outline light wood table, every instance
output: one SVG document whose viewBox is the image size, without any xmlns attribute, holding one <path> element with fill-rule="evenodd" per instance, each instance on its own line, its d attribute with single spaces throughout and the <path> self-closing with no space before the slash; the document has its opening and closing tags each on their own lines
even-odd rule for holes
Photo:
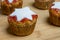
<svg viewBox="0 0 60 40">
<path fill-rule="evenodd" d="M 34 0 L 23 0 L 24 2 L 24 3 L 23 7 L 28 6 L 32 9 L 30 10 L 32 10 L 38 14 L 38 17 L 37 24 L 36 24 L 34 32 L 30 35 L 29 36 L 21 37 L 16 36 L 12 35 L 7 32 L 8 25 L 9 25 L 7 21 L 7 16 L 3 15 L 0 14 L 0 40 L 60 40 L 60 27 L 52 25 L 47 22 L 48 16 L 49 18 L 49 14 L 48 10 L 40 10 L 32 6 L 32 5 L 34 2 Z M 60 0 L 55 0 L 58 1 Z"/>
</svg>

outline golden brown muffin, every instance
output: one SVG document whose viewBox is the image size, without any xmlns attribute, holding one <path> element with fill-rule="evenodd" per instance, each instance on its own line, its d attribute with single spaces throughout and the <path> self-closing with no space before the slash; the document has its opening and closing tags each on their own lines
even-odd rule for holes
<svg viewBox="0 0 60 40">
<path fill-rule="evenodd" d="M 3 2 L 2 0 L 1 6 L 2 14 L 8 15 L 12 13 L 14 11 L 14 7 L 9 3 L 7 2 L 9 1 L 4 0 Z"/>
<path fill-rule="evenodd" d="M 49 9 L 50 5 L 56 0 L 35 0 L 34 6 L 40 9 L 46 10 L 44 9 Z"/>
<path fill-rule="evenodd" d="M 55 25 L 60 26 L 60 2 L 54 2 L 54 4 L 51 4 L 54 6 L 51 6 L 49 10 L 50 18 L 50 22 Z"/>
<path fill-rule="evenodd" d="M 29 12 L 29 14 L 31 14 L 32 11 L 28 11 L 27 8 L 21 11 L 25 11 L 25 12 L 24 12 L 19 15 L 19 12 L 21 12 L 20 10 L 19 12 L 16 12 L 16 13 L 15 12 L 13 13 L 15 16 L 8 16 L 8 21 L 10 26 L 9 29 L 8 29 L 10 33 L 17 35 L 17 36 L 26 36 L 32 33 L 35 27 L 35 26 L 37 19 L 38 16 L 36 14 L 32 13 L 32 15 L 28 15 L 28 14 L 27 15 L 23 13 L 28 13 Z M 21 20 L 17 21 L 18 18 L 21 18 L 22 15 L 24 18 L 21 19 Z M 32 17 L 32 20 L 29 18 L 29 16 L 31 16 Z M 24 14 L 26 16 L 24 17 L 22 14 Z M 18 14 L 20 17 L 17 16 L 17 14 Z M 28 12 L 25 11 L 26 9 Z M 16 13 L 18 13 L 16 14 Z M 27 16 L 28 15 L 28 17 Z M 19 10 L 19 9 L 18 9 Z M 14 13 L 15 13 L 15 14 Z M 11 15 L 12 15 L 12 14 Z"/>
<path fill-rule="evenodd" d="M 3 0 L 1 4 L 2 12 L 2 14 L 8 15 L 12 13 L 14 10 L 14 9 L 19 7 L 20 9 L 22 6 L 22 0 L 12 0 L 14 1 L 10 0 L 11 1 L 13 2 L 9 2 L 9 0 L 4 0 Z"/>
<path fill-rule="evenodd" d="M 23 1 L 21 0 L 15 0 L 14 2 L 13 0 L 12 6 L 14 6 L 16 8 L 22 8 Z"/>
</svg>

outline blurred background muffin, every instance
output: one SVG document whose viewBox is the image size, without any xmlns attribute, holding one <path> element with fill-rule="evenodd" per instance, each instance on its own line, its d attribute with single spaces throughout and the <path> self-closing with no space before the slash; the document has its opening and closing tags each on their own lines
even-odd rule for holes
<svg viewBox="0 0 60 40">
<path fill-rule="evenodd" d="M 55 25 L 60 26 L 60 2 L 54 2 L 50 8 L 49 10 L 50 18 L 50 23 L 54 24 Z"/>
<path fill-rule="evenodd" d="M 8 15 L 12 13 L 13 12 L 15 8 L 22 8 L 22 0 L 2 0 L 1 4 L 2 14 Z"/>
<path fill-rule="evenodd" d="M 14 6 L 16 8 L 22 8 L 23 1 L 21 0 L 15 0 L 12 2 L 12 6 Z"/>
<path fill-rule="evenodd" d="M 35 0 L 34 6 L 37 8 L 45 10 L 45 9 L 49 9 L 50 5 L 56 0 Z"/>
</svg>

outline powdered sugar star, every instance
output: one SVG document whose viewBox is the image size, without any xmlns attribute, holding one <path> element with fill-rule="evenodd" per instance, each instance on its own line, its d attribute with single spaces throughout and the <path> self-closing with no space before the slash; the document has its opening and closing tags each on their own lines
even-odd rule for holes
<svg viewBox="0 0 60 40">
<path fill-rule="evenodd" d="M 21 21 L 22 19 L 27 18 L 31 20 L 32 20 L 32 15 L 37 15 L 32 11 L 31 11 L 29 7 L 24 7 L 26 8 L 19 9 L 15 9 L 15 13 L 14 11 L 10 16 L 16 16 L 17 17 L 17 21 Z"/>
</svg>

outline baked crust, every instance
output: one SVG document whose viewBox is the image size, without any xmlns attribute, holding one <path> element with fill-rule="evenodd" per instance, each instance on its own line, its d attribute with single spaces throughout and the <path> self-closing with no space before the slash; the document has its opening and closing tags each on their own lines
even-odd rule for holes
<svg viewBox="0 0 60 40">
<path fill-rule="evenodd" d="M 9 5 L 5 3 L 7 2 L 2 2 L 1 5 L 2 14 L 8 15 L 12 13 L 14 11 L 14 7 L 10 4 Z"/>
<path fill-rule="evenodd" d="M 60 26 L 60 9 L 52 8 L 49 10 L 50 18 L 50 22 L 55 25 Z"/>
<path fill-rule="evenodd" d="M 33 20 L 28 20 L 24 22 L 19 21 L 21 22 L 17 22 L 15 19 L 15 21 L 10 19 L 9 17 L 8 20 L 10 27 L 8 28 L 8 32 L 15 35 L 20 36 L 25 36 L 30 35 L 33 31 L 34 30 L 37 19 L 37 15 Z"/>
</svg>

